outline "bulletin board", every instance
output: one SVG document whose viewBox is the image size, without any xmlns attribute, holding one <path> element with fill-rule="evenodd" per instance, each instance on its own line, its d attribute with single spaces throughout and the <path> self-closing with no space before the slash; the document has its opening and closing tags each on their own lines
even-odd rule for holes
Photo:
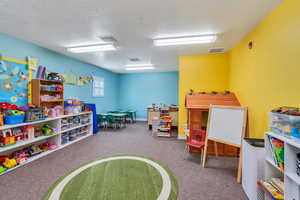
<svg viewBox="0 0 300 200">
<path fill-rule="evenodd" d="M 14 104 L 20 106 L 24 105 L 28 103 L 28 96 L 29 78 L 30 76 L 28 68 L 28 62 L 24 61 L 16 60 L 11 58 L 1 57 L 0 55 L 0 102 L 6 102 Z"/>
</svg>

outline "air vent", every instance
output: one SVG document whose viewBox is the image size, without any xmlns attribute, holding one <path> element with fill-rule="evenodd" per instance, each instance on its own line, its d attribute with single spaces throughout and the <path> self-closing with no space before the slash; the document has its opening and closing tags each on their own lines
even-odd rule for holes
<svg viewBox="0 0 300 200">
<path fill-rule="evenodd" d="M 223 48 L 211 48 L 213 49 L 209 49 L 209 53 L 214 54 L 220 53 L 224 53 L 225 49 Z"/>
<path fill-rule="evenodd" d="M 107 36 L 103 37 L 99 37 L 103 42 L 108 43 L 116 43 L 117 41 L 114 37 L 110 36 Z"/>
<path fill-rule="evenodd" d="M 130 58 L 128 59 L 132 62 L 137 62 L 141 60 L 138 58 Z"/>
</svg>

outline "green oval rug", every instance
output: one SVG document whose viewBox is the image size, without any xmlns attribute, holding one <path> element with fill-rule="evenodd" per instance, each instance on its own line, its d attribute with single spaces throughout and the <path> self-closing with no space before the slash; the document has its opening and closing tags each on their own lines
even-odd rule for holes
<svg viewBox="0 0 300 200">
<path fill-rule="evenodd" d="M 68 173 L 55 182 L 44 197 L 43 200 L 128 200 L 176 200 L 178 191 L 176 180 L 169 169 L 163 166 L 156 161 L 144 157 L 132 155 L 122 155 L 105 158 L 90 162 Z"/>
</svg>

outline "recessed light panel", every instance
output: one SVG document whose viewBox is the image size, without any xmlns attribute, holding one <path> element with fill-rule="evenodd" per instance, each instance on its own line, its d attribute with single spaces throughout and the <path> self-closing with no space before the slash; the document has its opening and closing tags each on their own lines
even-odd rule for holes
<svg viewBox="0 0 300 200">
<path fill-rule="evenodd" d="M 126 68 L 127 71 L 131 71 L 144 70 L 153 70 L 154 69 L 153 65 L 152 67 L 132 67 Z"/>
<path fill-rule="evenodd" d="M 89 52 L 106 51 L 112 51 L 117 49 L 114 44 L 98 44 L 96 45 L 80 46 L 75 47 L 71 47 L 67 48 L 67 50 L 73 53 L 84 53 Z"/>
<path fill-rule="evenodd" d="M 154 39 L 153 42 L 155 46 L 163 46 L 180 45 L 184 45 L 199 44 L 208 43 L 212 43 L 216 41 L 217 37 L 216 35 L 200 35 L 196 36 L 190 36 L 178 37 L 166 38 Z"/>
</svg>

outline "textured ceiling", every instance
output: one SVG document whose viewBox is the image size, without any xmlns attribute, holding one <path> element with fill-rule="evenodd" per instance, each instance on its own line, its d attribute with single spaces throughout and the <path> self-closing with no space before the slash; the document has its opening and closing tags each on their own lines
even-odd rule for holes
<svg viewBox="0 0 300 200">
<path fill-rule="evenodd" d="M 36 44 L 89 63 L 94 64 L 115 72 L 124 73 L 125 65 L 129 63 L 129 58 L 138 58 L 143 62 L 152 62 L 156 67 L 156 71 L 174 71 L 178 69 L 178 56 L 187 55 L 206 54 L 210 48 L 223 47 L 227 50 L 231 48 L 239 41 L 261 20 L 282 0 L 154 0 L 47 0 L 28 0 L 24 1 L 14 0 L 0 0 L 0 22 L 1 32 Z M 158 37 L 197 34 L 204 34 L 206 33 L 215 33 L 220 34 L 215 44 L 207 44 L 183 46 L 161 47 L 154 47 L 151 40 Z M 117 39 L 120 47 L 119 51 L 75 54 L 66 51 L 65 47 L 98 42 L 102 42 L 98 37 L 112 36 Z"/>
</svg>

